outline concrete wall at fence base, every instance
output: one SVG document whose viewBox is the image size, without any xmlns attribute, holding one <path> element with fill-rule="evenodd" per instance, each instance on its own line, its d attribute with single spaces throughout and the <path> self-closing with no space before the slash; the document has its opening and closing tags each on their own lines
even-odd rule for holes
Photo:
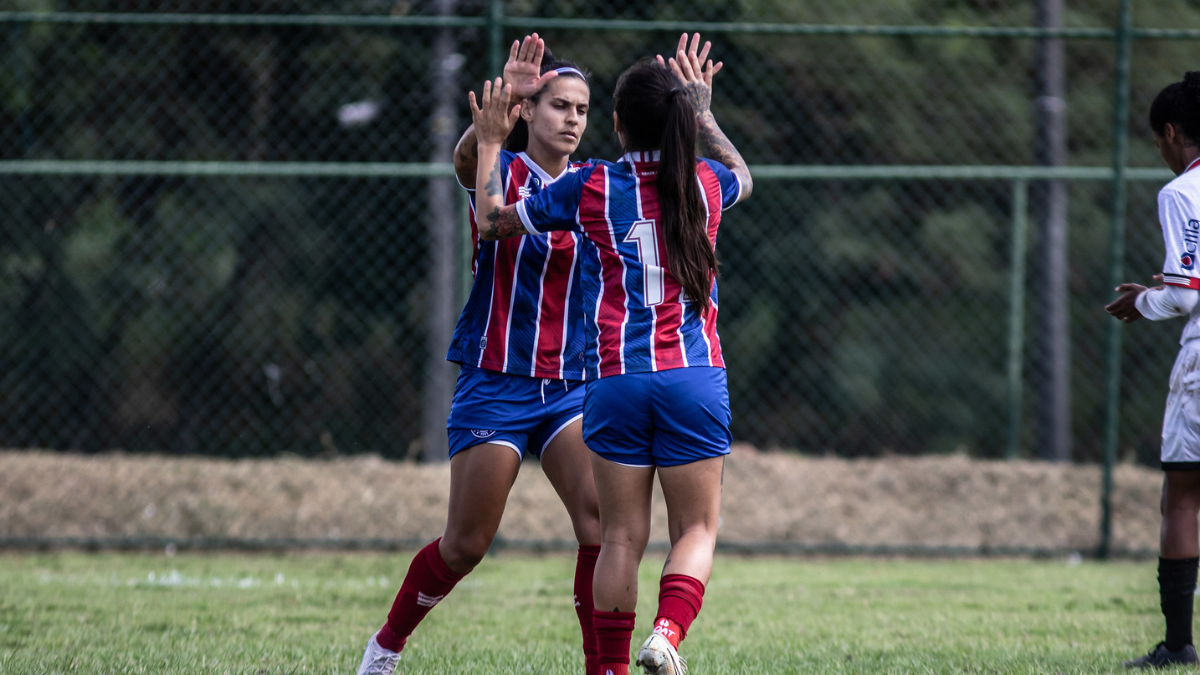
<svg viewBox="0 0 1200 675">
<path fill-rule="evenodd" d="M 244 539 L 431 539 L 441 534 L 445 519 L 450 467 L 388 462 L 372 457 L 319 461 L 290 459 L 234 461 L 111 454 L 92 456 L 44 452 L 0 451 L 0 537 L 226 537 Z M 727 462 L 720 537 L 727 542 L 862 546 L 1066 549 L 1092 550 L 1098 542 L 1100 467 L 1028 462 L 978 461 L 956 456 L 854 460 L 812 458 L 783 453 L 761 453 L 739 446 Z M 1115 550 L 1157 549 L 1160 472 L 1125 464 L 1115 471 L 1114 546 Z M 526 463 L 511 495 L 499 536 L 512 540 L 571 540 L 570 522 L 536 463 Z M 659 493 L 654 508 L 652 540 L 666 540 L 666 511 Z"/>
</svg>

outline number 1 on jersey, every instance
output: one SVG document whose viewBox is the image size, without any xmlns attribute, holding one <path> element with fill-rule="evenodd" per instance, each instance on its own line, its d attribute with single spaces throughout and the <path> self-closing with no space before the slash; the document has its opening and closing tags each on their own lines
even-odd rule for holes
<svg viewBox="0 0 1200 675">
<path fill-rule="evenodd" d="M 640 220 L 634 222 L 625 240 L 636 242 L 638 249 L 638 258 L 645 266 L 643 277 L 644 285 L 643 291 L 646 307 L 655 306 L 663 303 L 665 294 L 663 270 L 659 262 L 656 231 L 654 220 Z"/>
</svg>

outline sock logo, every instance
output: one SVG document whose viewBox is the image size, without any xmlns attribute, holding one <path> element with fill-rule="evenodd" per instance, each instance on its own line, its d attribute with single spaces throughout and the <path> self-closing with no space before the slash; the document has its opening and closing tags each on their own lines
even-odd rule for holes
<svg viewBox="0 0 1200 675">
<path fill-rule="evenodd" d="M 677 633 L 671 627 L 671 622 L 665 618 L 658 621 L 653 631 L 654 632 L 669 638 L 674 636 Z"/>
<path fill-rule="evenodd" d="M 434 596 L 430 596 L 418 591 L 417 604 L 423 607 L 432 608 L 444 598 L 444 595 Z"/>
<path fill-rule="evenodd" d="M 577 594 L 573 596 L 574 606 L 578 608 L 579 607 L 581 606 L 581 603 L 579 602 Z"/>
</svg>

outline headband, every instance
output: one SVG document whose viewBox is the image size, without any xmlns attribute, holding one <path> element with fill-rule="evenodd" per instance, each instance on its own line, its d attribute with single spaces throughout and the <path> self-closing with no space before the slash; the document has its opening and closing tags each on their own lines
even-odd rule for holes
<svg viewBox="0 0 1200 675">
<path fill-rule="evenodd" d="M 560 75 L 568 74 L 572 74 L 576 75 L 582 79 L 586 82 L 587 78 L 585 74 L 576 68 L 570 67 L 561 67 L 554 70 Z"/>
</svg>

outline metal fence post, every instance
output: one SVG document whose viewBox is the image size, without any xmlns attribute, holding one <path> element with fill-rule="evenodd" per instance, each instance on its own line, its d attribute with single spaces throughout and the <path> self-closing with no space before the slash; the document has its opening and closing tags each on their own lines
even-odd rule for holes
<svg viewBox="0 0 1200 675">
<path fill-rule="evenodd" d="M 454 183 L 448 176 L 437 176 L 429 180 L 429 247 L 427 345 L 429 361 L 426 365 L 423 411 L 424 460 L 431 462 L 449 461 L 448 443 L 445 427 L 458 371 L 443 358 L 454 329 L 458 295 L 456 288 L 455 265 L 456 255 L 455 240 L 459 223 L 456 217 L 458 211 Z M 457 79 L 463 60 L 455 51 L 458 31 L 443 27 L 435 40 L 433 69 L 435 73 L 433 97 L 435 103 L 431 127 L 433 134 L 433 162 L 451 162 L 458 130 L 455 100 L 458 94 Z M 453 16 L 456 0 L 439 0 L 439 15 Z"/>
<path fill-rule="evenodd" d="M 18 22 L 13 24 L 11 30 L 12 50 L 10 54 L 11 66 L 17 85 L 17 93 L 19 109 L 18 121 L 22 142 L 22 156 L 26 157 L 30 154 L 32 147 L 32 131 L 29 118 L 28 110 L 30 102 L 28 70 L 26 66 L 27 57 L 25 48 L 27 31 L 27 24 Z"/>
<path fill-rule="evenodd" d="M 1109 246 L 1110 286 L 1114 288 L 1122 282 L 1125 250 L 1125 215 L 1127 198 L 1125 177 L 1128 149 L 1128 134 L 1132 29 L 1131 0 L 1121 0 L 1116 42 L 1116 82 L 1114 96 L 1113 139 L 1113 190 Z M 1111 552 L 1113 471 L 1119 438 L 1121 359 L 1121 323 L 1113 318 L 1109 325 L 1106 391 L 1106 417 L 1101 505 L 1100 541 L 1097 553 L 1098 558 L 1107 559 Z"/>
<path fill-rule="evenodd" d="M 1009 435 L 1006 455 L 1007 459 L 1016 459 L 1020 456 L 1021 444 L 1023 384 L 1023 361 L 1025 294 L 1028 217 L 1028 180 L 1013 180 L 1012 211 L 1011 218 L 1012 232 L 1008 361 L 1007 373 L 1008 379 Z"/>
<path fill-rule="evenodd" d="M 489 78 L 494 78 L 502 75 L 504 5 L 502 0 L 490 0 L 488 19 L 488 50 Z"/>
</svg>

